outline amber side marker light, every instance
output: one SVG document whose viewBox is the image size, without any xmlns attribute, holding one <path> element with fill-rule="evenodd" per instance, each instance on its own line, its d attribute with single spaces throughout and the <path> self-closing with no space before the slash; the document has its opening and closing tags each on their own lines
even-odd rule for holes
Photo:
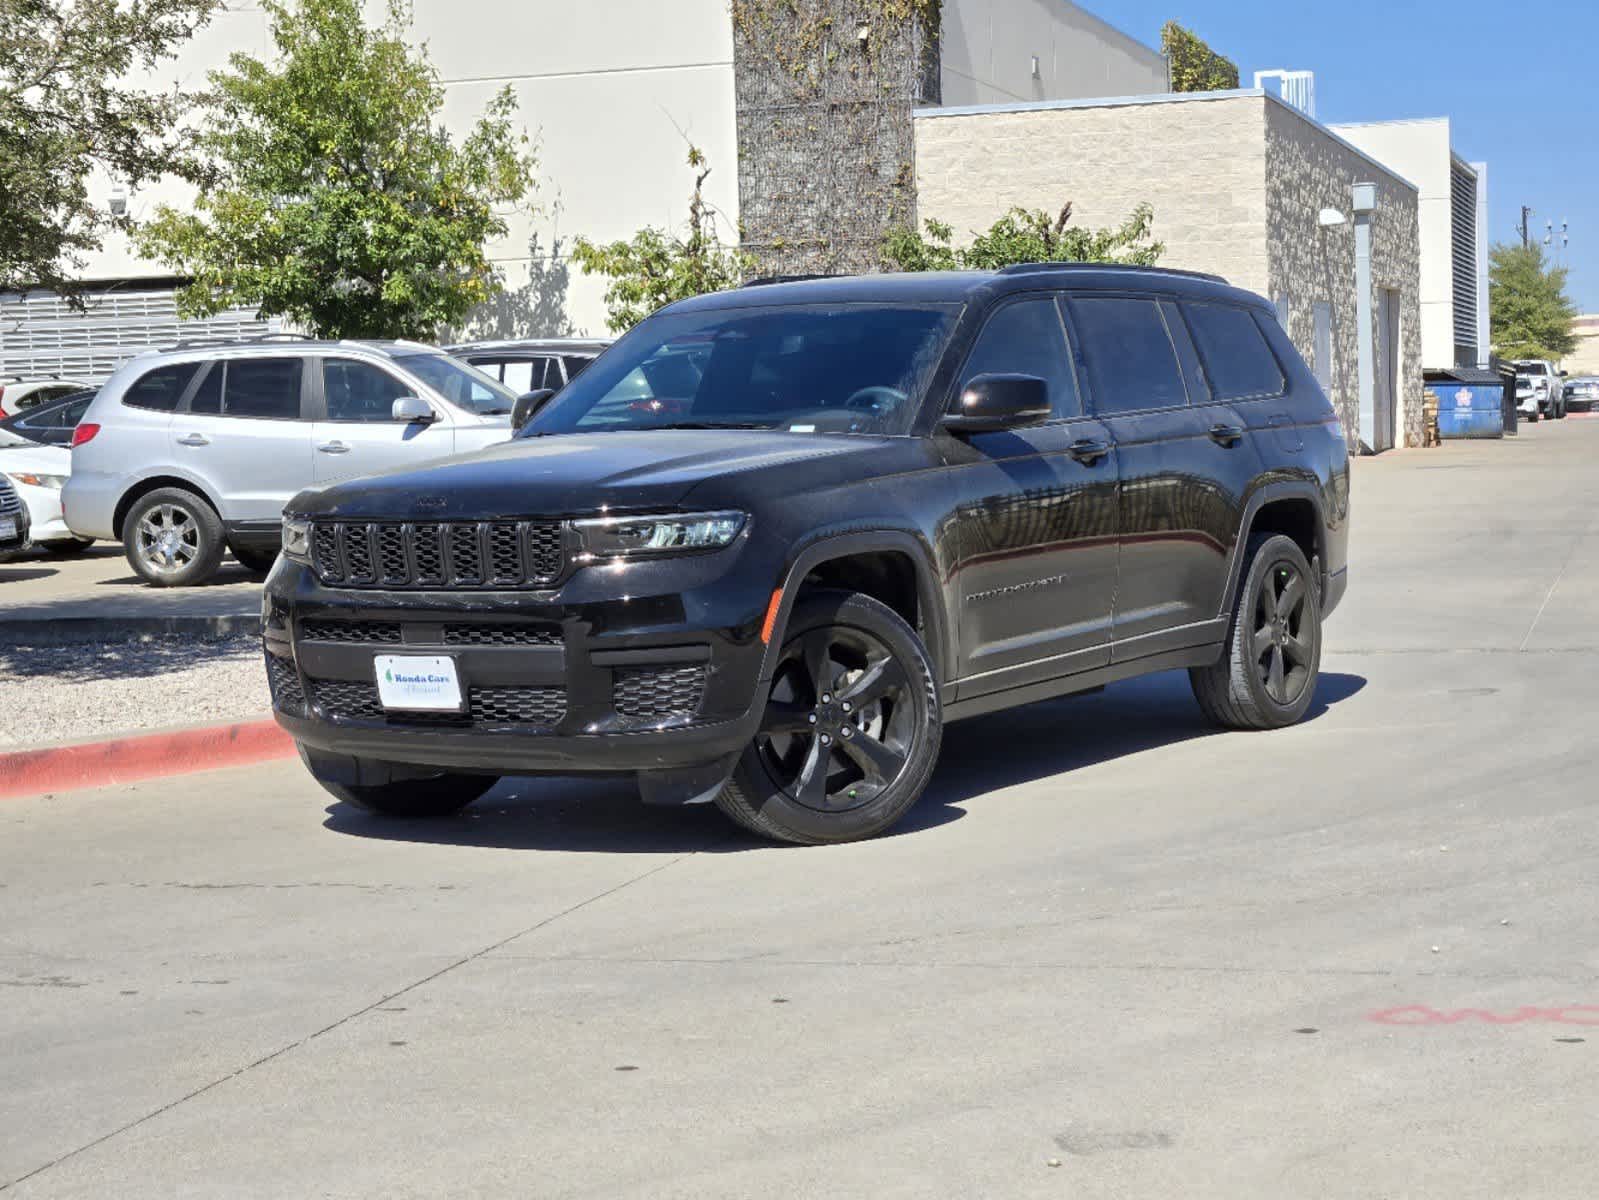
<svg viewBox="0 0 1599 1200">
<path fill-rule="evenodd" d="M 782 588 L 777 588 L 772 594 L 761 630 L 761 640 L 763 644 L 769 645 L 773 634 L 783 594 Z"/>
</svg>

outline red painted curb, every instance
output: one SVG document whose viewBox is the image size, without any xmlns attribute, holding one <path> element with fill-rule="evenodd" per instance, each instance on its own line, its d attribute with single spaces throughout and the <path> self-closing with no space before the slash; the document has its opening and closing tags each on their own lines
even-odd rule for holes
<svg viewBox="0 0 1599 1200">
<path fill-rule="evenodd" d="M 294 741 L 271 719 L 209 726 L 95 742 L 0 754 L 0 800 L 69 789 L 90 788 L 243 765 L 294 756 Z"/>
</svg>

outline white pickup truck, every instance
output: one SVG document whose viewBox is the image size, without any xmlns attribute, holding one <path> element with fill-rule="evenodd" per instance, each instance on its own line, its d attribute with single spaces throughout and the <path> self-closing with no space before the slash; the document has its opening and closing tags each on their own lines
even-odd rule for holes
<svg viewBox="0 0 1599 1200">
<path fill-rule="evenodd" d="M 1535 421 L 1543 417 L 1558 419 L 1566 417 L 1566 403 L 1564 395 L 1563 376 L 1553 363 L 1547 360 L 1516 360 L 1513 364 L 1516 370 L 1516 401 L 1519 414 L 1528 421 Z"/>
</svg>

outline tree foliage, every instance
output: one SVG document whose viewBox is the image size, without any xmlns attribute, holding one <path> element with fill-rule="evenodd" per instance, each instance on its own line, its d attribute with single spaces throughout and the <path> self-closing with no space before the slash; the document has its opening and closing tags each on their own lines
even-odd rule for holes
<svg viewBox="0 0 1599 1200">
<path fill-rule="evenodd" d="M 686 227 L 682 236 L 653 226 L 641 229 L 629 240 L 599 245 L 581 236 L 574 241 L 573 258 L 585 274 L 606 276 L 610 281 L 604 296 L 610 330 L 622 333 L 659 308 L 677 300 L 737 286 L 754 268 L 753 258 L 732 247 L 722 245 L 715 231 L 716 210 L 703 199 L 703 185 L 711 170 L 703 153 L 691 144 L 687 158 L 688 164 L 696 173 Z"/>
<path fill-rule="evenodd" d="M 924 222 L 925 234 L 904 226 L 889 231 L 882 250 L 887 263 L 901 271 L 972 269 L 991 270 L 1022 262 L 1075 261 L 1155 265 L 1166 246 L 1151 237 L 1153 209 L 1141 203 L 1118 228 L 1096 229 L 1069 226 L 1073 205 L 1067 201 L 1055 217 L 1041 209 L 1012 208 L 985 232 L 975 234 L 970 246 L 954 247 L 952 226 L 930 218 Z"/>
<path fill-rule="evenodd" d="M 1161 29 L 1162 50 L 1168 61 L 1171 85 L 1173 92 L 1196 92 L 1239 88 L 1240 79 L 1238 67 L 1233 61 L 1217 53 L 1192 31 L 1173 21 L 1168 21 Z"/>
<path fill-rule="evenodd" d="M 0 0 L 0 289 L 42 286 L 71 296 L 75 272 L 111 229 L 127 227 L 127 219 L 90 203 L 87 180 L 97 169 L 128 189 L 164 174 L 195 178 L 197 165 L 186 151 L 182 117 L 188 98 L 178 90 L 156 91 L 129 81 L 157 67 L 209 18 L 217 0 Z"/>
<path fill-rule="evenodd" d="M 193 280 L 179 295 L 180 311 L 195 316 L 247 304 L 330 337 L 431 337 L 438 326 L 454 324 L 503 286 L 484 245 L 509 229 L 500 209 L 524 202 L 533 190 L 535 162 L 526 135 L 512 128 L 517 106 L 508 87 L 498 93 L 459 144 L 440 123 L 444 88 L 425 54 L 406 45 L 408 13 L 401 0 L 390 0 L 386 23 L 370 28 L 363 20 L 360 0 L 304 0 L 292 11 L 278 0 L 264 0 L 277 53 L 271 64 L 239 52 L 213 77 L 200 141 L 217 176 L 187 213 L 164 207 L 141 234 L 141 248 Z"/>
<path fill-rule="evenodd" d="M 1536 245 L 1497 244 L 1492 248 L 1490 264 L 1490 327 L 1493 350 L 1506 359 L 1541 359 L 1558 360 L 1575 349 L 1578 342 L 1571 328 L 1576 309 L 1566 292 L 1567 268 L 1547 263 L 1542 248 Z"/>
</svg>

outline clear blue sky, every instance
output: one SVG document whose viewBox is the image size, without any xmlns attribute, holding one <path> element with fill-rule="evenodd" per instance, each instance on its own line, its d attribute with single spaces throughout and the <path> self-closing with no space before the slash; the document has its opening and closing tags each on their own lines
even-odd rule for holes
<svg viewBox="0 0 1599 1200">
<path fill-rule="evenodd" d="M 1254 70 L 1279 68 L 1315 71 L 1318 119 L 1326 123 L 1449 116 L 1456 151 L 1468 160 L 1489 163 L 1490 240 L 1512 240 L 1521 204 L 1531 205 L 1540 241 L 1546 220 L 1558 223 L 1570 222 L 1570 294 L 1583 312 L 1599 312 L 1599 24 L 1599 4 L 1592 0 L 1524 0 L 1510 4 L 1473 0 L 1344 0 L 1336 3 L 1307 3 L 1303 0 L 1078 0 L 1090 11 L 1150 45 L 1158 46 L 1160 25 L 1175 18 L 1239 65 L 1243 86 L 1250 86 Z"/>
</svg>

